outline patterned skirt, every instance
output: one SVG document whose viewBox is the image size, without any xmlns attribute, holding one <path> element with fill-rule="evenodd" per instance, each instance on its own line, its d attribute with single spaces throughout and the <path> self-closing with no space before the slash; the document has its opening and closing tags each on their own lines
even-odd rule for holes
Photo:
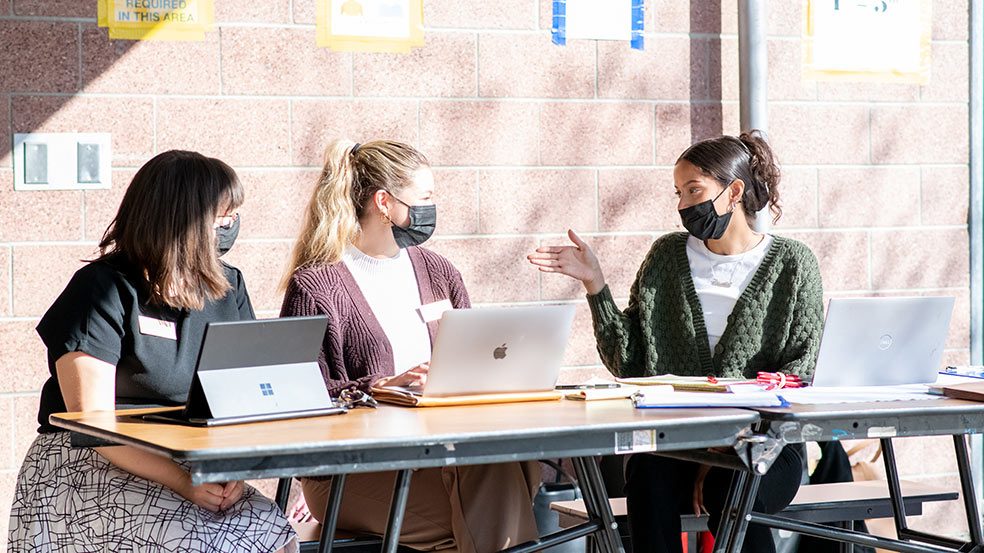
<svg viewBox="0 0 984 553">
<path fill-rule="evenodd" d="M 206 551 L 267 553 L 283 548 L 286 553 L 296 553 L 297 541 L 289 522 L 274 503 L 250 486 L 245 486 L 242 498 L 223 512 L 213 513 L 188 501 L 167 487 L 132 474 L 109 463 L 91 448 L 71 448 L 68 431 L 39 435 L 29 449 L 19 473 L 10 518 L 8 553 L 195 552 Z"/>
</svg>

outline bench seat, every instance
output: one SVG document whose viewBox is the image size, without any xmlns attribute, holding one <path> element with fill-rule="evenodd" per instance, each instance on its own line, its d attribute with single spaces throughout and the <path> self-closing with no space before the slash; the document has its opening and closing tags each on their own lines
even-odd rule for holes
<svg viewBox="0 0 984 553">
<path fill-rule="evenodd" d="M 893 513 L 886 480 L 803 485 L 789 506 L 782 512 L 783 516 L 797 520 L 822 523 L 892 517 Z M 923 503 L 958 499 L 959 495 L 957 491 L 941 489 L 910 481 L 900 481 L 906 515 L 921 515 Z M 587 514 L 582 500 L 552 502 L 550 508 L 559 513 L 559 524 L 563 529 L 587 521 Z M 707 516 L 681 515 L 682 531 L 689 532 L 707 530 Z M 625 498 L 611 498 L 610 505 L 617 521 L 624 523 L 627 511 Z"/>
</svg>

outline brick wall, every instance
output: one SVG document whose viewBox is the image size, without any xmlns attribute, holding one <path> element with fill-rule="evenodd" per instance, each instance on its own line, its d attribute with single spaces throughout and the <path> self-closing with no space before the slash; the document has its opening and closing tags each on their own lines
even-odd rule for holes
<svg viewBox="0 0 984 553">
<path fill-rule="evenodd" d="M 659 233 L 678 228 L 670 172 L 676 156 L 695 139 L 738 131 L 737 22 L 731 0 L 649 0 L 645 52 L 631 51 L 626 43 L 572 41 L 563 49 L 549 43 L 549 0 L 425 0 L 426 45 L 407 55 L 332 52 L 314 47 L 314 0 L 216 1 L 217 28 L 202 43 L 111 42 L 95 24 L 95 3 L 60 0 L 0 0 L 0 363 L 0 548 L 6 538 L 7 511 L 21 455 L 33 437 L 38 390 L 46 375 L 43 348 L 32 327 L 92 248 L 111 217 L 134 170 L 155 153 L 170 148 L 194 149 L 226 160 L 239 170 L 247 190 L 241 238 L 228 258 L 245 271 L 256 309 L 263 316 L 276 315 L 280 300 L 276 286 L 327 141 L 332 137 L 401 139 L 418 145 L 435 164 L 441 224 L 431 247 L 449 257 L 462 271 L 474 301 L 484 305 L 555 300 L 575 303 L 579 309 L 563 377 L 567 381 L 601 373 L 581 290 L 567 279 L 537 273 L 522 258 L 539 244 L 560 242 L 568 226 L 584 234 L 598 251 L 616 296 L 624 299 L 649 242 Z M 945 361 L 969 362 L 968 183 L 968 1 L 936 0 L 933 5 L 932 79 L 930 85 L 802 83 L 799 73 L 800 1 L 776 0 L 768 3 L 770 132 L 784 169 L 785 214 L 775 231 L 806 242 L 818 256 L 828 296 L 886 294 L 954 294 L 958 297 Z M 13 132 L 112 132 L 114 189 L 93 191 L 13 192 L 10 148 Z M 954 468 L 942 442 L 908 440 L 903 447 L 903 472 L 933 483 L 954 484 Z M 960 533 L 959 505 L 932 508 L 918 525 Z"/>
</svg>

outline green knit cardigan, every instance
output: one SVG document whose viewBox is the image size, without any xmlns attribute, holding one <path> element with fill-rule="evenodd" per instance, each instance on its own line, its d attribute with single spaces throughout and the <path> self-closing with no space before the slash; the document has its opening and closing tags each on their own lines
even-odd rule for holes
<svg viewBox="0 0 984 553">
<path fill-rule="evenodd" d="M 607 369 L 616 377 L 632 377 L 662 374 L 754 378 L 758 371 L 780 372 L 807 377 L 813 375 L 823 323 L 822 283 L 816 258 L 803 243 L 776 236 L 750 282 L 737 301 L 727 320 L 726 328 L 712 354 L 710 349 L 701 306 L 694 287 L 686 251 L 687 233 L 678 232 L 662 236 L 654 242 L 632 285 L 628 307 L 620 312 L 607 286 L 597 294 L 588 296 L 599 354 Z"/>
</svg>

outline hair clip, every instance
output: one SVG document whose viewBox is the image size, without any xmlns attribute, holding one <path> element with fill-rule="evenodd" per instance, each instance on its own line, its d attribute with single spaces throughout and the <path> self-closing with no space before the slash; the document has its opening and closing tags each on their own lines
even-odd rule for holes
<svg viewBox="0 0 984 553">
<path fill-rule="evenodd" d="M 357 143 L 351 148 L 350 153 L 350 155 L 355 155 L 357 151 L 361 145 L 361 143 Z"/>
</svg>

